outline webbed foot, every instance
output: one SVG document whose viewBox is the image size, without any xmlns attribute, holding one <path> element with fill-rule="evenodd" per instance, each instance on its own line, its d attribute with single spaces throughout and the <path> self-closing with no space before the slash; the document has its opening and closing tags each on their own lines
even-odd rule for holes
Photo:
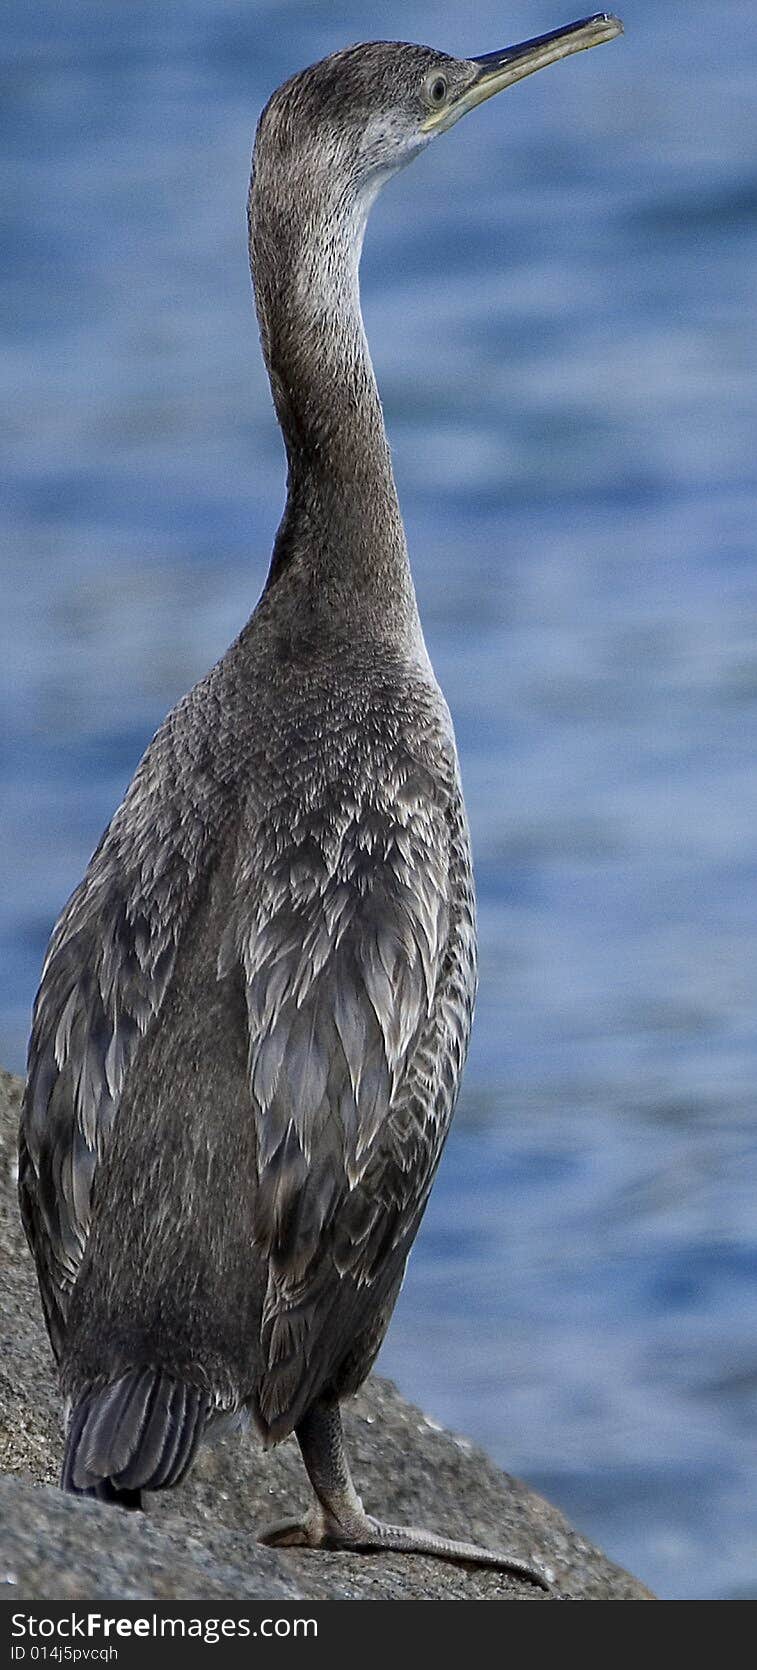
<svg viewBox="0 0 757 1670">
<path fill-rule="evenodd" d="M 552 1592 L 552 1573 L 517 1557 L 471 1543 L 447 1538 L 419 1527 L 404 1527 L 382 1522 L 354 1507 L 340 1520 L 316 1506 L 301 1520 L 282 1521 L 270 1527 L 259 1536 L 259 1542 L 270 1547 L 306 1547 L 331 1551 L 374 1552 L 392 1552 L 428 1555 L 456 1563 L 486 1567 L 521 1578 L 548 1592 Z"/>
<path fill-rule="evenodd" d="M 417 1527 L 385 1523 L 367 1514 L 351 1479 L 344 1448 L 338 1404 L 321 1402 L 314 1404 L 295 1430 L 315 1495 L 314 1503 L 303 1519 L 282 1521 L 263 1531 L 258 1540 L 269 1547 L 301 1547 L 358 1552 L 390 1552 L 427 1555 L 463 1565 L 487 1567 L 524 1580 L 553 1595 L 553 1575 L 539 1564 L 465 1541 L 457 1541 Z"/>
</svg>

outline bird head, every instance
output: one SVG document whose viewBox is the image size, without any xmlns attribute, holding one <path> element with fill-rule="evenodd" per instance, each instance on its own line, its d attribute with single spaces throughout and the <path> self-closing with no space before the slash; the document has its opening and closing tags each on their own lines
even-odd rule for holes
<svg viewBox="0 0 757 1670">
<path fill-rule="evenodd" d="M 426 47 L 398 42 L 370 42 L 346 48 L 300 72 L 276 90 L 261 117 L 256 154 L 274 154 L 284 168 L 299 164 L 321 189 L 326 176 L 340 194 L 351 188 L 371 200 L 385 179 L 412 160 L 435 136 L 448 130 L 459 118 L 498 92 L 555 61 L 614 38 L 623 30 L 618 18 L 603 12 L 502 50 L 469 59 L 459 59 Z"/>
</svg>

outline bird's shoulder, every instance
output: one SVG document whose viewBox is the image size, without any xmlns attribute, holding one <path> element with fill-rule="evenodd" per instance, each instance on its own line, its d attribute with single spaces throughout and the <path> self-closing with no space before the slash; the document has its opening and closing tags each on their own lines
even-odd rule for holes
<svg viewBox="0 0 757 1670">
<path fill-rule="evenodd" d="M 468 856 L 467 831 L 452 723 L 443 697 L 428 667 L 373 657 L 367 664 L 345 652 L 344 661 L 313 670 L 307 682 L 293 681 L 266 712 L 257 735 L 250 737 L 247 777 L 234 844 L 234 877 L 222 959 L 233 945 L 249 967 L 266 959 L 268 941 L 277 938 L 279 961 L 288 943 L 296 941 L 292 921 L 318 938 L 322 954 L 339 946 L 350 931 L 367 944 L 369 919 L 445 915 L 449 906 L 450 876 Z"/>
</svg>

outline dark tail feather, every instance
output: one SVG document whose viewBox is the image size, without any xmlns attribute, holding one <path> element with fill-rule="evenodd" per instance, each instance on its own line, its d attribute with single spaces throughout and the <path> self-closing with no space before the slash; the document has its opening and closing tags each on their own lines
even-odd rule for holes
<svg viewBox="0 0 757 1670">
<path fill-rule="evenodd" d="M 61 1480 L 63 1490 L 134 1508 L 141 1507 L 141 1491 L 167 1488 L 180 1482 L 191 1464 L 204 1431 L 212 1405 L 210 1394 L 176 1380 L 159 1369 L 133 1369 L 100 1390 L 86 1395 L 73 1409 L 69 1424 Z"/>
</svg>

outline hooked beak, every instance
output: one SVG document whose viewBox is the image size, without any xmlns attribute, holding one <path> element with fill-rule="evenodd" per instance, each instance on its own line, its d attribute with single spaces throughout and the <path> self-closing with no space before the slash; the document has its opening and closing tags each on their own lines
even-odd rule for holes
<svg viewBox="0 0 757 1670">
<path fill-rule="evenodd" d="M 536 71 L 560 59 L 610 40 L 623 33 L 623 25 L 620 19 L 611 14 L 603 12 L 511 47 L 470 60 L 478 69 L 471 84 L 448 105 L 431 114 L 423 124 L 422 131 L 433 134 L 447 130 L 463 115 L 495 94 Z"/>
</svg>

